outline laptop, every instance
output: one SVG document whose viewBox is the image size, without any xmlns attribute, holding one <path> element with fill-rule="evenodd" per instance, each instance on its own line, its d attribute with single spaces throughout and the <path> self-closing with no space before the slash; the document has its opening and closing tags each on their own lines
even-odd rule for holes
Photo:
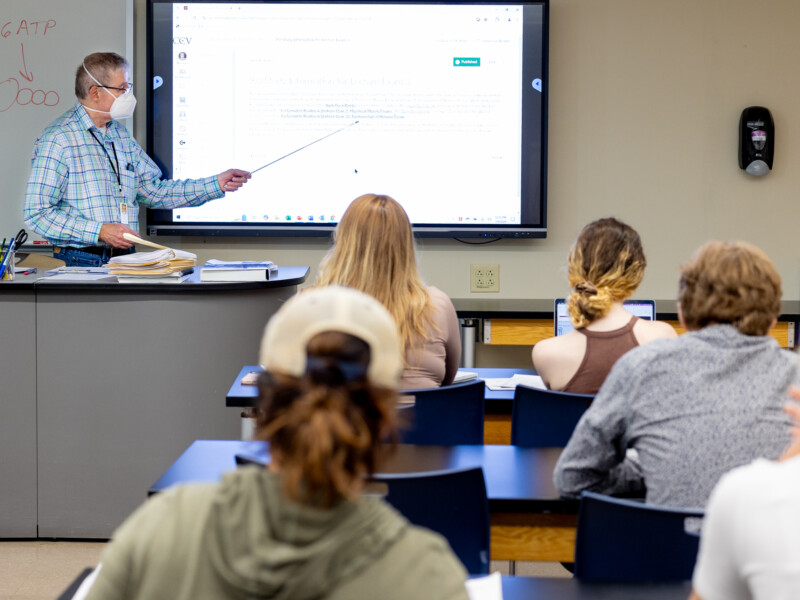
<svg viewBox="0 0 800 600">
<path fill-rule="evenodd" d="M 558 336 L 566 334 L 574 329 L 568 312 L 567 303 L 565 298 L 557 298 L 554 303 L 554 335 Z M 636 300 L 630 299 L 624 301 L 624 308 L 632 314 L 642 319 L 653 321 L 656 317 L 655 300 Z"/>
</svg>

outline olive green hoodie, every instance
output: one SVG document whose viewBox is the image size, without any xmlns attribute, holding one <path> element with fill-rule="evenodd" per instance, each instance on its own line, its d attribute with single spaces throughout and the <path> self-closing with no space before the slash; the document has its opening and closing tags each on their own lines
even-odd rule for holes
<svg viewBox="0 0 800 600">
<path fill-rule="evenodd" d="M 254 466 L 226 474 L 220 484 L 180 486 L 156 496 L 139 508 L 116 532 L 103 556 L 100 571 L 88 599 L 190 600 L 267 598 L 276 600 L 349 599 L 372 598 L 429 598 L 466 600 L 463 569 L 442 537 L 411 525 L 382 500 L 365 497 L 356 502 L 342 501 L 330 509 L 319 509 L 289 501 L 282 492 L 280 476 Z"/>
</svg>

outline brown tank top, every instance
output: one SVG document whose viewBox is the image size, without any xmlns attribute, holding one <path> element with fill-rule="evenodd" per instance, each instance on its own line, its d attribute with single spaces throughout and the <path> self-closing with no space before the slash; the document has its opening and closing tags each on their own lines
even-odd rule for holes
<svg viewBox="0 0 800 600">
<path fill-rule="evenodd" d="M 616 361 L 624 354 L 639 344 L 632 332 L 638 317 L 632 316 L 629 322 L 621 328 L 610 331 L 591 331 L 584 328 L 575 330 L 586 336 L 586 347 L 583 359 L 575 374 L 561 391 L 573 393 L 590 394 L 596 394 Z"/>
</svg>

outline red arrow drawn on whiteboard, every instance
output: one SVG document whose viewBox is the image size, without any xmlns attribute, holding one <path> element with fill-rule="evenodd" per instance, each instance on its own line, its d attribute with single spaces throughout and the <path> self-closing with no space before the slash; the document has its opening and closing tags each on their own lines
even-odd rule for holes
<svg viewBox="0 0 800 600">
<path fill-rule="evenodd" d="M 24 51 L 24 47 L 21 42 L 21 49 L 23 65 L 25 72 L 21 71 L 18 71 L 21 76 L 29 82 L 33 82 L 33 74 L 28 72 L 27 67 L 25 62 Z"/>
</svg>

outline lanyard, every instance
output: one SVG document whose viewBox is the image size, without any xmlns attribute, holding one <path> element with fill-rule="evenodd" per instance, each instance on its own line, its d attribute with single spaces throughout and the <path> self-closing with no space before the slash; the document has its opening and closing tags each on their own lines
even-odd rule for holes
<svg viewBox="0 0 800 600">
<path fill-rule="evenodd" d="M 111 157 L 107 150 L 105 146 L 97 136 L 94 131 L 90 129 L 89 131 L 104 151 L 108 159 L 112 169 L 116 177 L 118 184 L 120 193 L 122 189 L 119 162 L 114 143 L 113 141 L 110 142 L 114 153 L 114 158 L 116 162 L 116 169 L 115 166 L 114 161 L 111 160 Z"/>
</svg>

